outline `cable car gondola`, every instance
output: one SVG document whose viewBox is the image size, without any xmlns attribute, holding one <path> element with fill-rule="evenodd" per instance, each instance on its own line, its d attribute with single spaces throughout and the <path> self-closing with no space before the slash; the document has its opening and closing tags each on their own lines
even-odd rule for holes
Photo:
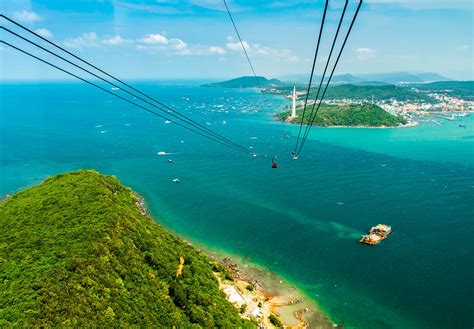
<svg viewBox="0 0 474 329">
<path fill-rule="evenodd" d="M 274 169 L 275 169 L 279 166 L 278 165 L 275 161 L 275 157 L 273 157 L 272 160 L 272 166 L 270 166 Z"/>
</svg>

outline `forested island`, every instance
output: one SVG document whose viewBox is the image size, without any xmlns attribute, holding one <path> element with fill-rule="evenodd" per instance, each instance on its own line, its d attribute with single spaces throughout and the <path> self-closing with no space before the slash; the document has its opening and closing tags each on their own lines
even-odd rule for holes
<svg viewBox="0 0 474 329">
<path fill-rule="evenodd" d="M 314 121 L 313 125 L 325 127 L 336 126 L 361 127 L 397 127 L 408 123 L 404 118 L 390 114 L 375 104 L 366 103 L 358 104 L 338 104 L 336 105 L 323 103 L 320 108 Z M 292 123 L 300 124 L 303 116 L 303 108 L 301 107 L 296 110 L 296 118 L 290 119 L 291 111 L 286 111 L 277 116 L 283 121 L 288 121 Z M 310 119 L 309 114 L 312 107 L 308 106 L 302 123 L 309 124 Z"/>
<path fill-rule="evenodd" d="M 276 87 L 288 85 L 277 79 L 268 79 L 262 76 L 256 76 L 258 77 L 250 76 L 241 77 L 229 80 L 201 85 L 201 87 L 210 87 L 233 88 L 259 88 Z"/>
<path fill-rule="evenodd" d="M 0 238 L 0 327 L 221 327 L 256 327 L 255 323 L 241 318 L 237 309 L 227 301 L 224 293 L 219 290 L 218 281 L 214 272 L 222 271 L 222 267 L 197 250 L 169 232 L 145 215 L 140 199 L 128 188 L 122 186 L 116 178 L 102 175 L 94 171 L 79 171 L 59 175 L 49 178 L 39 185 L 9 197 L 0 203 L 0 224 L 2 231 Z"/>
</svg>

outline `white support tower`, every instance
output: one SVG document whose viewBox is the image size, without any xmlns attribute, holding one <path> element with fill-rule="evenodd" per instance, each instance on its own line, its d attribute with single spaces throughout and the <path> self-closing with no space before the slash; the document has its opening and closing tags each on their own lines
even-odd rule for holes
<svg viewBox="0 0 474 329">
<path fill-rule="evenodd" d="M 296 101 L 297 97 L 296 92 L 296 87 L 294 84 L 294 87 L 292 99 L 293 100 L 292 107 L 292 111 L 291 118 L 296 118 Z"/>
</svg>

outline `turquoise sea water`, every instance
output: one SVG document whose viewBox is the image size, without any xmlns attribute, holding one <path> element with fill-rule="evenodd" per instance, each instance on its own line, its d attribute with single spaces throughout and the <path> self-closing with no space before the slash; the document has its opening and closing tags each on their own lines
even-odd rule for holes
<svg viewBox="0 0 474 329">
<path fill-rule="evenodd" d="M 389 129 L 314 128 L 299 161 L 289 157 L 298 127 L 275 121 L 271 115 L 287 104 L 284 99 L 270 96 L 265 106 L 256 113 L 254 105 L 261 99 L 253 90 L 208 89 L 189 86 L 170 86 L 142 83 L 143 89 L 201 122 L 209 122 L 210 127 L 255 149 L 261 156 L 254 159 L 212 143 L 81 84 L 0 84 L 0 195 L 14 192 L 38 182 L 50 175 L 79 168 L 94 168 L 104 173 L 116 175 L 122 182 L 144 195 L 153 215 L 166 227 L 188 238 L 214 248 L 236 254 L 277 272 L 300 287 L 320 305 L 336 322 L 359 328 L 471 328 L 473 324 L 474 264 L 474 116 L 445 122 L 442 126 L 427 123 L 414 128 Z M 357 243 L 360 236 L 377 222 L 393 225 L 394 233 L 377 247 L 369 247 Z M 270 169 L 271 156 L 278 156 L 279 169 Z M 171 152 L 170 156 L 157 156 L 160 151 Z M 170 183 L 174 177 L 180 178 L 181 184 Z M 462 122 L 467 128 L 457 127 Z"/>
</svg>

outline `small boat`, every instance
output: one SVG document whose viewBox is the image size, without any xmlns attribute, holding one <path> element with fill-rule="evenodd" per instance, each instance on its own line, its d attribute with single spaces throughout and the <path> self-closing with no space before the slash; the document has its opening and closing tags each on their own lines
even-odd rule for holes
<svg viewBox="0 0 474 329">
<path fill-rule="evenodd" d="M 171 159 L 166 160 L 169 162 L 167 163 L 172 163 L 174 161 Z"/>
<path fill-rule="evenodd" d="M 375 245 L 379 243 L 384 239 L 390 234 L 392 233 L 392 229 L 391 226 L 383 224 L 378 224 L 378 225 L 371 228 L 369 232 L 369 234 L 363 235 L 359 241 L 361 243 L 363 243 L 371 245 Z"/>
<path fill-rule="evenodd" d="M 161 156 L 162 155 L 164 155 L 169 154 L 163 151 L 159 151 L 161 152 L 156 153 Z"/>
<path fill-rule="evenodd" d="M 172 122 L 173 121 L 167 120 L 166 119 L 165 123 L 168 124 Z"/>
<path fill-rule="evenodd" d="M 459 124 L 458 127 L 465 128 L 466 128 L 466 125 L 462 124 Z"/>
<path fill-rule="evenodd" d="M 385 237 L 392 233 L 392 229 L 391 226 L 383 224 L 379 224 L 376 226 L 371 228 L 369 232 L 371 234 L 376 234 L 382 237 Z"/>
<path fill-rule="evenodd" d="M 172 178 L 172 182 L 178 184 L 176 183 L 180 183 L 180 180 L 178 178 L 174 178 L 173 180 Z"/>
<path fill-rule="evenodd" d="M 371 245 L 375 245 L 379 243 L 382 239 L 381 237 L 375 234 L 371 234 L 367 235 L 363 235 L 360 241 L 359 242 Z"/>
</svg>

